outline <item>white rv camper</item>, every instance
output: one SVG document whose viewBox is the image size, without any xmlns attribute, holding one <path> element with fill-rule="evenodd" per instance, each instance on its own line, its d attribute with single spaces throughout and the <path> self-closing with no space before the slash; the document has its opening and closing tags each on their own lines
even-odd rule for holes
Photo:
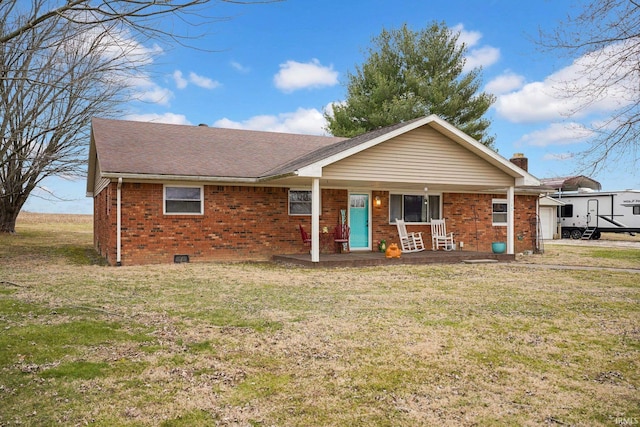
<svg viewBox="0 0 640 427">
<path fill-rule="evenodd" d="M 599 239 L 602 232 L 631 233 L 640 233 L 640 190 L 610 191 L 612 192 L 595 191 L 587 189 L 581 189 L 577 192 L 565 193 L 556 193 L 551 196 L 565 203 L 559 208 L 559 218 L 562 238 L 585 239 Z"/>
</svg>

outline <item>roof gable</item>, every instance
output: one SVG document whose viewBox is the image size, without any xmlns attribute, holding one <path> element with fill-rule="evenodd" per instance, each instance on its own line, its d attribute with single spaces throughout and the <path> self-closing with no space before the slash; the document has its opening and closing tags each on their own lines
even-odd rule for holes
<svg viewBox="0 0 640 427">
<path fill-rule="evenodd" d="M 303 166 L 297 171 L 300 176 L 320 176 L 322 168 L 380 144 L 424 126 L 428 126 L 445 136 L 452 142 L 460 145 L 468 151 L 516 180 L 516 186 L 540 186 L 540 181 L 532 175 L 517 166 L 494 151 L 475 140 L 436 115 L 431 115 L 370 132 L 319 150 L 310 155 L 318 158 L 318 160 Z"/>
</svg>

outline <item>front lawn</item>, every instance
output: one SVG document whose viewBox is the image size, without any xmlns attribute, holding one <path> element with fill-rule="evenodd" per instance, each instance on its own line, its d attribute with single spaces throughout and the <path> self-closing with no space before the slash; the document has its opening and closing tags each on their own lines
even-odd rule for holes
<svg viewBox="0 0 640 427">
<path fill-rule="evenodd" d="M 562 271 L 531 268 L 519 265 L 458 265 L 312 270 L 263 264 L 188 264 L 116 268 L 101 266 L 92 253 L 91 222 L 69 220 L 58 226 L 47 217 L 31 222 L 19 222 L 18 236 L 0 236 L 0 425 L 131 425 L 352 426 L 631 425 L 640 423 L 640 274 L 611 271 Z M 607 253 L 581 255 L 597 265 L 597 259 L 634 263 L 635 255 Z"/>
</svg>

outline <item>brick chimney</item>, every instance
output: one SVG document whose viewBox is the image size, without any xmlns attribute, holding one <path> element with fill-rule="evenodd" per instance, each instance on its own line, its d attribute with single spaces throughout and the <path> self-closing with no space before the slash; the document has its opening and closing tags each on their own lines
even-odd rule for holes
<svg viewBox="0 0 640 427">
<path fill-rule="evenodd" d="M 512 163 L 524 170 L 528 172 L 528 158 L 525 157 L 523 153 L 514 153 L 513 157 L 510 160 Z"/>
</svg>

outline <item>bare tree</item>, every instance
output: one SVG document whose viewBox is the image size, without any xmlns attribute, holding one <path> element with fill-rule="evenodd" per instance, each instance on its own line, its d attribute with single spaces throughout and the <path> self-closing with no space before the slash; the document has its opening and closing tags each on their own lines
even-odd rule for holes
<svg viewBox="0 0 640 427">
<path fill-rule="evenodd" d="M 598 104 L 607 104 L 613 113 L 591 125 L 592 137 L 586 150 L 578 155 L 581 169 L 593 172 L 606 168 L 605 164 L 624 164 L 634 169 L 638 163 L 640 143 L 640 2 L 633 0 L 592 0 L 574 15 L 568 16 L 565 21 L 560 23 L 552 33 L 541 34 L 540 44 L 544 47 L 556 51 L 563 51 L 571 58 L 581 58 L 573 63 L 579 70 L 578 76 L 564 81 L 557 87 L 567 98 L 571 98 L 574 108 L 569 112 L 569 116 L 579 116 Z"/>
<path fill-rule="evenodd" d="M 50 176 L 76 176 L 84 174 L 91 116 L 115 116 L 130 94 L 131 82 L 141 75 L 151 62 L 152 52 L 140 43 L 153 39 L 182 43 L 189 36 L 163 31 L 157 18 L 172 16 L 184 20 L 200 12 L 197 6 L 203 6 L 211 0 L 58 0 L 34 0 L 30 3 L 19 0 L 0 0 L 0 232 L 13 233 L 17 217 L 27 199 L 42 180 Z M 219 0 L 228 3 L 267 3 L 272 1 L 247 1 Z M 197 15 L 198 22 L 209 22 L 207 18 Z"/>
</svg>

